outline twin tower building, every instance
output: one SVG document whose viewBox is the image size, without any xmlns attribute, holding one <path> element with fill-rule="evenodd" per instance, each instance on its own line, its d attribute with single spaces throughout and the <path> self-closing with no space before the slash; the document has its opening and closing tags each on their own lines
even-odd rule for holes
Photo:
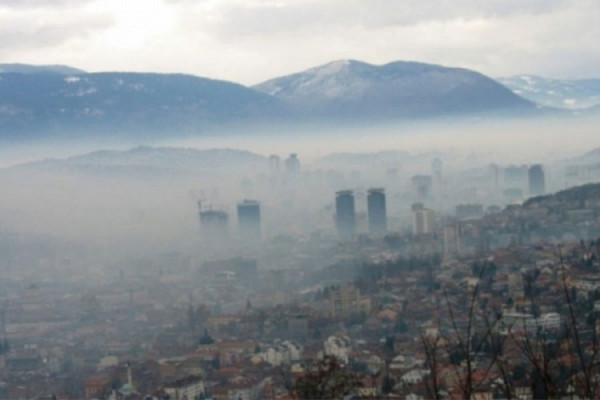
<svg viewBox="0 0 600 400">
<path fill-rule="evenodd" d="M 336 191 L 336 207 L 335 222 L 338 233 L 341 238 L 350 238 L 357 234 L 357 226 L 354 197 L 354 193 L 350 190 Z M 369 232 L 374 235 L 383 234 L 387 231 L 387 217 L 385 191 L 381 188 L 373 188 L 368 190 L 367 198 L 368 222 Z"/>
<path fill-rule="evenodd" d="M 261 235 L 261 217 L 260 202 L 253 200 L 244 200 L 237 205 L 238 228 L 239 232 L 243 237 L 259 239 Z M 200 223 L 203 231 L 213 239 L 220 240 L 228 236 L 229 215 L 226 212 L 218 210 L 204 209 L 202 203 L 198 201 Z"/>
</svg>

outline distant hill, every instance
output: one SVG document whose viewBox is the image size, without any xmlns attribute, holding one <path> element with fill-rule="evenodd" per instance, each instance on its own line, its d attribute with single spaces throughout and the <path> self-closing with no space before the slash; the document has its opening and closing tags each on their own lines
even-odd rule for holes
<svg viewBox="0 0 600 400">
<path fill-rule="evenodd" d="M 253 87 L 283 101 L 298 112 L 307 117 L 346 118 L 359 119 L 388 118 L 386 119 L 463 114 L 473 114 L 485 112 L 530 112 L 536 108 L 533 103 L 518 96 L 495 81 L 477 72 L 459 68 L 449 68 L 436 65 L 400 61 L 378 66 L 351 60 L 334 62 L 298 73 L 270 80 Z"/>
<path fill-rule="evenodd" d="M 539 196 L 528 199 L 523 205 L 524 208 L 528 208 L 534 205 L 543 204 L 547 202 L 580 202 L 582 203 L 587 200 L 600 200 L 600 183 L 591 183 L 566 189 L 549 195 Z"/>
<path fill-rule="evenodd" d="M 178 74 L 98 73 L 68 75 L 44 74 L 2 73 L 0 77 L 0 136 L 26 134 L 43 131 L 43 135 L 73 132 L 91 132 L 107 135 L 147 135 L 152 133 L 197 132 L 207 125 L 221 123 L 236 123 L 248 121 L 278 120 L 289 116 L 288 108 L 276 99 L 237 84 Z"/>
<path fill-rule="evenodd" d="M 588 164 L 600 164 L 600 148 L 595 148 L 588 151 L 578 156 L 568 160 L 567 161 L 571 163 Z"/>
<path fill-rule="evenodd" d="M 210 174 L 217 175 L 235 170 L 242 170 L 246 171 L 264 169 L 267 165 L 267 159 L 263 156 L 246 151 L 229 149 L 215 149 L 201 150 L 189 148 L 155 147 L 140 146 L 127 150 L 103 150 L 64 159 L 52 159 L 22 164 L 3 170 L 16 172 L 25 170 L 43 172 L 64 172 L 100 175 L 108 175 L 115 173 L 122 175 L 132 174 L 152 176 L 169 174 L 184 175 Z"/>
<path fill-rule="evenodd" d="M 531 75 L 519 75 L 505 78 L 498 78 L 497 80 L 517 94 L 532 101 L 545 106 L 574 109 L 581 109 L 590 107 L 600 105 L 600 79 L 566 80 L 552 79 Z"/>
<path fill-rule="evenodd" d="M 12 64 L 0 64 L 0 73 L 22 73 L 26 74 L 39 73 L 51 73 L 63 75 L 84 74 L 85 71 L 75 68 L 67 66 L 61 65 L 34 65 L 14 63 Z"/>
</svg>

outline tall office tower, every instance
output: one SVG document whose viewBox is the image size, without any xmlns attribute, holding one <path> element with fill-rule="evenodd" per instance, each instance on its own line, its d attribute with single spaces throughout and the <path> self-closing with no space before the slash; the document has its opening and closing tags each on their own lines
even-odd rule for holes
<svg viewBox="0 0 600 400">
<path fill-rule="evenodd" d="M 296 153 L 293 153 L 289 155 L 289 156 L 285 161 L 285 166 L 286 172 L 291 174 L 298 173 L 300 170 L 300 162 L 298 158 Z"/>
<path fill-rule="evenodd" d="M 261 232 L 261 226 L 260 203 L 254 200 L 244 200 L 237 205 L 238 226 L 240 234 L 249 238 L 260 238 Z"/>
<path fill-rule="evenodd" d="M 504 168 L 503 173 L 505 186 L 506 185 L 509 187 L 521 187 L 525 185 L 525 181 L 527 176 L 527 166 L 523 165 L 511 165 Z"/>
<path fill-rule="evenodd" d="M 220 238 L 226 237 L 228 233 L 228 215 L 225 211 L 211 210 L 213 209 L 203 210 L 199 201 L 199 215 L 201 227 L 204 236 Z"/>
<path fill-rule="evenodd" d="M 354 196 L 351 190 L 336 191 L 336 214 L 335 218 L 337 230 L 340 237 L 345 239 L 350 238 L 356 234 L 356 220 L 354 200 Z"/>
<path fill-rule="evenodd" d="M 490 170 L 492 178 L 494 192 L 498 190 L 499 178 L 499 171 L 500 169 L 498 165 L 494 163 L 490 163 Z"/>
<path fill-rule="evenodd" d="M 435 214 L 433 210 L 425 208 L 424 208 L 413 211 L 413 232 L 415 236 L 425 235 L 434 233 L 435 225 Z"/>
<path fill-rule="evenodd" d="M 381 188 L 373 188 L 369 189 L 367 198 L 369 231 L 372 235 L 382 234 L 387 231 L 387 223 L 386 204 L 385 191 Z"/>
<path fill-rule="evenodd" d="M 442 175 L 443 163 L 441 159 L 437 158 L 436 158 L 432 160 L 431 166 L 432 172 L 435 183 L 434 184 L 438 186 L 441 184 L 442 179 Z"/>
<path fill-rule="evenodd" d="M 427 197 L 431 194 L 432 184 L 432 175 L 416 175 L 411 178 L 411 183 L 413 190 L 415 194 L 418 198 L 423 199 Z"/>
<path fill-rule="evenodd" d="M 461 243 L 460 226 L 456 223 L 445 226 L 443 230 L 444 255 L 459 254 L 461 247 Z"/>
<path fill-rule="evenodd" d="M 280 172 L 281 164 L 281 160 L 279 156 L 275 155 L 271 155 L 268 160 L 269 170 L 272 175 L 276 175 Z"/>
<path fill-rule="evenodd" d="M 411 206 L 411 211 L 415 212 L 424 209 L 424 205 L 425 204 L 417 202 L 419 203 L 413 203 Z"/>
<path fill-rule="evenodd" d="M 529 191 L 530 195 L 537 196 L 545 194 L 545 177 L 543 167 L 541 164 L 536 164 L 529 167 L 528 172 L 528 177 Z"/>
</svg>

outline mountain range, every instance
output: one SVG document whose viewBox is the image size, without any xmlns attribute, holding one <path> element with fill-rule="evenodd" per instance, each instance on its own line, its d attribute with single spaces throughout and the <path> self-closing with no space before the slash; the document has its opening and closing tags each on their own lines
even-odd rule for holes
<svg viewBox="0 0 600 400">
<path fill-rule="evenodd" d="M 518 75 L 510 77 L 496 79 L 502 84 L 509 88 L 515 93 L 538 104 L 550 107 L 577 109 L 583 109 L 600 105 L 600 79 L 563 80 L 559 79 L 552 79 L 531 75 Z"/>
<path fill-rule="evenodd" d="M 0 169 L 0 174 L 25 171 L 51 173 L 65 173 L 102 176 L 135 176 L 142 177 L 175 176 L 179 177 L 191 175 L 195 176 L 202 175 L 216 176 L 236 171 L 265 170 L 267 165 L 267 158 L 263 156 L 248 151 L 231 149 L 210 149 L 202 150 L 190 148 L 138 146 L 127 150 L 101 150 L 81 155 L 60 159 L 48 159 L 20 164 L 9 168 Z"/>
<path fill-rule="evenodd" d="M 379 66 L 345 59 L 249 87 L 234 83 L 181 74 L 131 73 L 91 73 L 65 66 L 34 66 L 22 64 L 0 64 L 0 139 L 70 135 L 134 136 L 196 134 L 215 126 L 246 126 L 263 123 L 334 121 L 344 120 L 366 122 L 454 116 L 495 115 L 535 115 L 552 111 L 525 99 L 494 80 L 475 71 L 414 62 L 399 61 Z"/>
<path fill-rule="evenodd" d="M 286 107 L 272 97 L 237 84 L 178 74 L 116 73 L 87 73 L 75 74 L 49 73 L 12 73 L 0 73 L 0 130 L 4 136 L 11 133 L 18 135 L 50 132 L 57 134 L 73 131 L 98 133 L 103 135 L 129 133 L 136 135 L 155 132 L 186 131 L 196 131 L 208 124 L 245 121 L 275 120 L 291 116 Z"/>
</svg>

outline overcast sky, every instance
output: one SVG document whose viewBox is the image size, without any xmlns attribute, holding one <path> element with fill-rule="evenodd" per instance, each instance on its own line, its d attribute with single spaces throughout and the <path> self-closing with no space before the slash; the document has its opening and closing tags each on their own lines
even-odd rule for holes
<svg viewBox="0 0 600 400">
<path fill-rule="evenodd" d="M 524 73 L 563 78 L 600 77 L 600 1 L 595 0 L 0 0 L 0 62 L 19 62 L 39 64 L 65 64 L 91 71 L 136 71 L 181 72 L 250 84 L 340 59 L 355 59 L 377 64 L 398 60 L 410 60 L 471 68 L 494 77 Z"/>
</svg>

